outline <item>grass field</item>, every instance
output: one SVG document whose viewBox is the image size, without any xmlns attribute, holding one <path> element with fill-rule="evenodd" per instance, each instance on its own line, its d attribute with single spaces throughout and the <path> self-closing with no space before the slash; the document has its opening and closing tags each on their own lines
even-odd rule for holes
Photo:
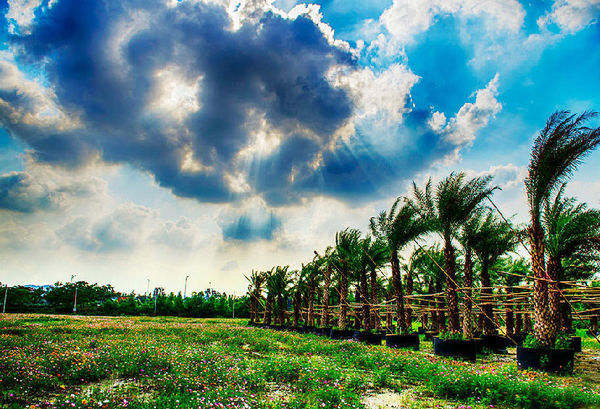
<svg viewBox="0 0 600 409">
<path fill-rule="evenodd" d="M 32 315 L 5 315 L 0 320 L 0 408 L 70 407 L 83 408 L 430 408 L 553 408 L 596 407 L 600 405 L 600 384 L 597 377 L 597 366 L 590 369 L 580 363 L 572 376 L 562 377 L 535 372 L 518 371 L 512 358 L 487 358 L 476 364 L 465 363 L 434 357 L 428 353 L 429 343 L 424 344 L 424 352 L 405 351 L 364 345 L 350 341 L 332 341 L 315 336 L 244 327 L 245 320 L 216 320 L 212 319 L 71 317 Z M 598 351 L 588 350 L 584 360 L 597 361 Z"/>
</svg>

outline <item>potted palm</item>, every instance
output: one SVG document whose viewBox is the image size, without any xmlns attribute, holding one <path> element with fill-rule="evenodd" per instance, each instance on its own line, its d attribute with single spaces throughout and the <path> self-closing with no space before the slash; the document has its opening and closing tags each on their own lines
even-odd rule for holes
<svg viewBox="0 0 600 409">
<path fill-rule="evenodd" d="M 523 347 L 517 349 L 518 365 L 522 368 L 539 366 L 543 369 L 562 368 L 571 366 L 558 358 L 564 356 L 553 352 L 556 345 L 556 333 L 549 307 L 548 281 L 554 286 L 556 279 L 550 276 L 545 265 L 545 250 L 546 240 L 545 231 L 542 221 L 544 206 L 548 204 L 552 195 L 561 189 L 583 158 L 600 144 L 600 127 L 593 129 L 586 127 L 585 123 L 597 114 L 586 112 L 580 115 L 575 115 L 565 111 L 558 111 L 551 115 L 544 128 L 535 139 L 525 184 L 531 220 L 528 229 L 534 281 L 534 341 L 525 342 Z M 567 360 L 572 359 L 572 350 L 563 353 Z"/>
<path fill-rule="evenodd" d="M 419 339 L 418 334 L 414 333 L 406 321 L 405 301 L 403 290 L 398 253 L 407 245 L 425 234 L 429 231 L 430 222 L 428 218 L 419 217 L 416 208 L 408 203 L 400 205 L 402 198 L 398 197 L 388 212 L 383 211 L 375 218 L 371 218 L 370 223 L 371 229 L 374 235 L 387 244 L 392 274 L 392 281 L 398 316 L 397 334 L 386 334 L 386 346 L 394 348 L 407 347 L 419 350 Z"/>
<path fill-rule="evenodd" d="M 409 200 L 409 204 L 418 211 L 421 217 L 429 222 L 432 231 L 439 233 L 443 240 L 444 250 L 444 267 L 443 272 L 446 279 L 446 301 L 448 316 L 448 335 L 434 338 L 434 352 L 441 355 L 450 354 L 456 352 L 457 356 L 464 357 L 471 354 L 457 353 L 461 346 L 470 351 L 475 346 L 475 341 L 463 339 L 459 317 L 455 246 L 453 238 L 458 237 L 460 229 L 472 216 L 481 205 L 482 201 L 490 196 L 497 187 L 490 186 L 491 176 L 477 177 L 465 181 L 466 175 L 462 173 L 452 173 L 438 184 L 434 193 L 430 179 L 424 188 L 420 189 L 413 183 L 413 199 Z"/>
</svg>

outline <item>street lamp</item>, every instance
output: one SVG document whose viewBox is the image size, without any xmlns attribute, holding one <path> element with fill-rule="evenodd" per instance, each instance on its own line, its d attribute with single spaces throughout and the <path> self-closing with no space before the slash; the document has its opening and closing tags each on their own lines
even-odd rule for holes
<svg viewBox="0 0 600 409">
<path fill-rule="evenodd" d="M 77 286 L 75 283 L 75 293 L 74 300 L 73 313 L 76 313 L 77 309 Z M 72 275 L 71 276 L 71 282 L 73 282 L 73 278 L 77 275 L 74 274 Z"/>
<path fill-rule="evenodd" d="M 6 309 L 7 293 L 8 289 L 8 285 L 6 283 L 5 290 L 3 305 L 3 309 L 2 313 L 4 314 Z"/>
<path fill-rule="evenodd" d="M 151 279 L 147 278 L 147 290 L 145 296 L 147 297 L 149 294 L 149 288 L 150 280 Z"/>
<path fill-rule="evenodd" d="M 185 278 L 184 293 L 183 297 L 185 300 L 186 296 L 187 283 L 189 276 L 188 274 Z"/>
<path fill-rule="evenodd" d="M 232 300 L 232 318 L 235 319 L 235 293 L 233 293 Z"/>
</svg>

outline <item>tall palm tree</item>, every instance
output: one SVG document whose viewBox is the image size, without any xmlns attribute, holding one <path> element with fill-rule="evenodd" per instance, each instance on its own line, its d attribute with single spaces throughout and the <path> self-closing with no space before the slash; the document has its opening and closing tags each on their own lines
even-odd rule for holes
<svg viewBox="0 0 600 409">
<path fill-rule="evenodd" d="M 412 269 L 416 272 L 417 280 L 421 283 L 420 288 L 421 292 L 429 296 L 426 303 L 428 307 L 432 307 L 431 313 L 432 325 L 431 329 L 437 332 L 445 327 L 444 301 L 444 297 L 433 297 L 433 294 L 442 293 L 442 284 L 444 279 L 444 275 L 440 267 L 444 262 L 444 254 L 437 244 L 429 247 L 422 247 L 416 250 L 411 257 L 412 259 Z"/>
<path fill-rule="evenodd" d="M 577 204 L 574 198 L 563 198 L 564 186 L 559 189 L 553 202 L 546 204 L 543 216 L 543 227 L 546 233 L 545 248 L 548 254 L 546 267 L 549 281 L 548 307 L 552 340 L 557 336 L 561 321 L 561 288 L 560 281 L 565 280 L 565 270 L 562 262 L 568 260 L 571 265 L 576 264 L 579 268 L 570 270 L 576 273 L 574 279 L 584 278 L 577 273 L 593 271 L 600 257 L 600 211 L 593 209 L 588 209 L 585 203 Z"/>
<path fill-rule="evenodd" d="M 307 324 L 309 326 L 315 326 L 315 319 L 314 304 L 315 298 L 319 277 L 320 272 L 319 267 L 316 262 L 312 261 L 312 262 L 302 266 L 301 275 L 305 277 L 308 303 Z"/>
<path fill-rule="evenodd" d="M 551 115 L 546 124 L 534 141 L 525 184 L 530 214 L 530 223 L 528 230 L 532 263 L 532 271 L 534 278 L 534 313 L 535 317 L 534 332 L 535 337 L 542 346 L 549 347 L 553 343 L 551 319 L 547 305 L 548 295 L 547 274 L 545 268 L 544 230 L 541 221 L 543 207 L 557 189 L 561 187 L 570 177 L 584 158 L 588 154 L 600 144 L 600 128 L 591 129 L 585 126 L 586 122 L 597 115 L 595 112 L 585 112 L 579 116 L 566 111 L 557 111 Z"/>
<path fill-rule="evenodd" d="M 429 220 L 424 218 L 419 217 L 415 208 L 408 204 L 399 205 L 402 198 L 398 197 L 388 212 L 383 211 L 376 217 L 370 218 L 370 225 L 373 235 L 386 243 L 388 247 L 392 273 L 392 281 L 398 312 L 398 332 L 404 332 L 409 329 L 406 322 L 405 307 L 398 254 L 406 245 L 419 238 L 429 231 Z"/>
<path fill-rule="evenodd" d="M 504 285 L 507 298 L 505 309 L 506 334 L 510 336 L 521 333 L 522 329 L 522 324 L 521 313 L 517 312 L 515 317 L 515 303 L 517 308 L 519 308 L 520 303 L 513 300 L 514 292 L 514 288 L 523 282 L 523 278 L 529 275 L 530 266 L 526 259 L 522 258 L 515 259 L 511 257 L 507 257 L 499 260 L 497 264 L 497 270 L 504 272 L 500 276 L 502 284 Z"/>
<path fill-rule="evenodd" d="M 258 317 L 258 306 L 262 297 L 263 286 L 266 280 L 265 273 L 252 270 L 251 277 L 245 276 L 249 282 L 248 293 L 250 300 L 250 324 L 254 323 Z"/>
<path fill-rule="evenodd" d="M 388 252 L 384 242 L 371 236 L 367 236 L 359 242 L 360 251 L 359 255 L 359 295 L 362 302 L 361 317 L 362 330 L 369 331 L 373 326 L 375 321 L 371 311 L 371 304 L 377 304 L 377 269 L 387 262 L 387 256 Z M 368 273 L 370 273 L 371 291 L 369 294 L 369 280 Z"/>
<path fill-rule="evenodd" d="M 335 269 L 339 275 L 339 284 L 340 308 L 338 318 L 338 326 L 341 330 L 346 328 L 346 321 L 348 310 L 348 305 L 347 301 L 348 297 L 349 279 L 352 272 L 356 270 L 358 254 L 359 254 L 359 243 L 361 232 L 357 229 L 346 228 L 345 230 L 336 233 L 335 242 L 335 250 L 336 256 L 334 260 L 334 264 Z"/>
<path fill-rule="evenodd" d="M 323 256 L 321 256 L 314 250 L 315 256 L 314 261 L 319 266 L 319 270 L 323 277 L 323 297 L 322 302 L 323 306 L 322 311 L 320 325 L 323 328 L 328 328 L 330 324 L 329 318 L 329 299 L 331 284 L 331 277 L 335 260 L 335 253 L 333 247 L 328 246 L 325 251 Z"/>
<path fill-rule="evenodd" d="M 481 293 L 483 301 L 484 325 L 483 327 L 485 335 L 493 335 L 496 331 L 495 325 L 493 318 L 492 283 L 490 277 L 489 270 L 501 256 L 513 250 L 517 244 L 517 238 L 510 224 L 495 218 L 491 211 L 488 211 L 486 215 L 480 219 L 480 223 L 476 228 L 475 235 L 475 239 L 472 244 L 472 247 L 479 259 L 481 267 L 480 275 L 482 288 Z"/>
<path fill-rule="evenodd" d="M 289 270 L 289 266 L 277 266 L 272 276 L 272 289 L 274 292 L 276 301 L 277 321 L 278 326 L 284 324 L 285 313 L 287 309 L 287 305 L 286 301 L 288 296 L 289 287 L 292 281 L 293 272 Z"/>
<path fill-rule="evenodd" d="M 465 173 L 452 173 L 438 184 L 434 193 L 432 188 L 430 179 L 424 188 L 420 190 L 413 182 L 414 198 L 409 201 L 419 212 L 423 218 L 430 220 L 433 230 L 437 232 L 442 236 L 444 243 L 445 270 L 446 280 L 446 294 L 448 310 L 448 328 L 450 332 L 460 332 L 456 274 L 456 258 L 453 238 L 457 237 L 461 226 L 468 220 L 484 199 L 488 198 L 497 187 L 490 185 L 492 176 L 477 177 L 467 180 Z"/>
<path fill-rule="evenodd" d="M 302 273 L 302 269 L 300 272 L 296 272 L 293 282 L 292 287 L 290 292 L 293 294 L 293 318 L 292 325 L 295 327 L 299 326 L 301 313 L 302 303 L 302 296 L 306 291 L 306 277 Z"/>
<path fill-rule="evenodd" d="M 476 210 L 468 221 L 462 227 L 458 240 L 463 249 L 464 265 L 463 269 L 464 275 L 464 280 L 463 284 L 465 295 L 463 303 L 463 334 L 466 339 L 473 339 L 473 316 L 472 312 L 473 276 L 474 263 L 473 254 L 473 247 L 477 239 L 477 234 L 481 223 L 482 211 Z"/>
<path fill-rule="evenodd" d="M 276 293 L 274 277 L 274 272 L 275 268 L 264 272 L 265 278 L 265 282 L 267 293 L 265 304 L 265 308 L 263 318 L 263 324 L 270 325 L 272 320 L 272 315 L 273 307 L 275 300 L 275 293 Z"/>
</svg>

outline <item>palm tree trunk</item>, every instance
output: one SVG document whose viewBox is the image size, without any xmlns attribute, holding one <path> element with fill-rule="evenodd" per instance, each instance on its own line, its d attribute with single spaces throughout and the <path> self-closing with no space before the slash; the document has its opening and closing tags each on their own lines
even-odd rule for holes
<svg viewBox="0 0 600 409">
<path fill-rule="evenodd" d="M 346 271 L 341 271 L 340 284 L 340 308 L 338 318 L 338 325 L 339 329 L 346 329 L 346 322 L 348 307 L 347 301 L 348 295 L 348 276 Z"/>
<path fill-rule="evenodd" d="M 543 347 L 551 347 L 552 343 L 552 331 L 548 306 L 548 288 L 547 275 L 544 267 L 544 233 L 540 224 L 539 217 L 532 216 L 532 224 L 528 230 L 531 250 L 532 267 L 532 271 L 534 279 L 534 335 L 539 344 Z"/>
<path fill-rule="evenodd" d="M 445 307 L 444 296 L 438 296 L 436 305 L 437 309 L 437 331 L 442 332 L 446 331 L 446 320 Z M 441 280 L 436 283 L 436 293 L 442 294 L 443 289 L 443 284 Z"/>
<path fill-rule="evenodd" d="M 506 332 L 508 336 L 514 335 L 515 331 L 515 327 L 514 312 L 511 297 L 512 299 L 512 288 L 508 286 L 506 290 L 507 292 L 507 296 L 508 300 L 506 302 L 505 312 Z"/>
<path fill-rule="evenodd" d="M 294 295 L 294 303 L 293 322 L 292 326 L 296 327 L 299 325 L 299 321 L 301 304 L 301 290 L 297 289 Z"/>
<path fill-rule="evenodd" d="M 263 323 L 267 325 L 271 325 L 272 313 L 272 308 L 273 296 L 270 294 L 268 294 L 266 299 L 265 308 L 263 319 Z"/>
<path fill-rule="evenodd" d="M 405 321 L 406 319 L 406 325 L 409 330 L 412 330 L 412 313 L 411 302 L 408 298 L 405 312 L 406 316 Z M 413 290 L 413 275 L 411 270 L 408 270 L 406 277 L 406 295 L 411 297 Z"/>
<path fill-rule="evenodd" d="M 550 330 L 550 335 L 551 343 L 553 344 L 559 331 L 561 319 L 560 308 L 560 303 L 561 299 L 560 292 L 558 285 L 558 281 L 561 275 L 562 265 L 560 259 L 552 256 L 548 258 L 547 265 L 547 275 L 549 279 L 548 288 L 548 307 Z"/>
<path fill-rule="evenodd" d="M 398 327 L 397 329 L 398 333 L 403 332 L 407 330 L 405 318 L 404 303 L 404 299 L 402 289 L 402 285 L 399 264 L 399 260 L 395 249 L 391 251 L 391 260 L 392 278 L 394 293 L 396 299 L 398 318 Z"/>
<path fill-rule="evenodd" d="M 461 331 L 459 320 L 458 302 L 456 280 L 456 266 L 455 251 L 449 236 L 445 236 L 445 241 L 444 254 L 446 267 L 445 271 L 446 271 L 447 300 L 448 312 L 448 328 L 449 332 L 457 333 Z"/>
<path fill-rule="evenodd" d="M 371 323 L 370 304 L 368 294 L 368 284 L 367 273 L 366 269 L 361 272 L 361 292 L 363 301 L 362 312 L 362 327 L 364 331 L 369 331 L 371 327 Z"/>
<path fill-rule="evenodd" d="M 250 324 L 253 324 L 255 321 L 256 309 L 256 296 L 255 291 L 251 291 L 250 294 Z"/>
<path fill-rule="evenodd" d="M 277 319 L 278 323 L 278 325 L 283 325 L 284 323 L 284 315 L 285 311 L 283 295 L 278 295 L 277 301 L 278 313 Z"/>
<path fill-rule="evenodd" d="M 331 281 L 331 271 L 328 266 L 323 273 L 324 277 L 323 292 L 323 307 L 321 319 L 321 327 L 325 328 L 329 326 L 329 296 Z"/>
<path fill-rule="evenodd" d="M 465 293 L 466 295 L 463 304 L 463 334 L 466 339 L 473 339 L 473 328 L 472 323 L 473 319 L 472 314 L 472 299 L 473 271 L 472 250 L 468 246 L 465 250 L 465 257 L 464 272 L 465 276 L 464 281 Z"/>
<path fill-rule="evenodd" d="M 519 312 L 523 307 L 521 303 L 519 301 L 516 305 L 516 309 L 517 311 L 515 314 L 515 333 L 520 335 L 523 331 L 523 316 L 521 312 Z"/>
<path fill-rule="evenodd" d="M 308 290 L 308 316 L 307 325 L 309 326 L 313 326 L 315 325 L 314 314 L 314 308 L 315 286 L 315 282 L 314 277 L 311 277 L 309 281 Z"/>
<path fill-rule="evenodd" d="M 484 314 L 483 329 L 484 335 L 494 335 L 496 331 L 493 319 L 493 308 L 492 293 L 491 282 L 489 272 L 489 265 L 488 260 L 483 260 L 481 266 L 481 275 L 482 287 L 481 291 L 482 297 L 482 310 Z"/>
<path fill-rule="evenodd" d="M 370 274 L 371 288 L 371 303 L 376 306 L 379 302 L 377 294 L 377 284 L 376 269 L 372 268 Z M 371 328 L 377 328 L 377 329 L 381 328 L 381 325 L 379 317 L 376 311 L 372 311 Z"/>
</svg>

